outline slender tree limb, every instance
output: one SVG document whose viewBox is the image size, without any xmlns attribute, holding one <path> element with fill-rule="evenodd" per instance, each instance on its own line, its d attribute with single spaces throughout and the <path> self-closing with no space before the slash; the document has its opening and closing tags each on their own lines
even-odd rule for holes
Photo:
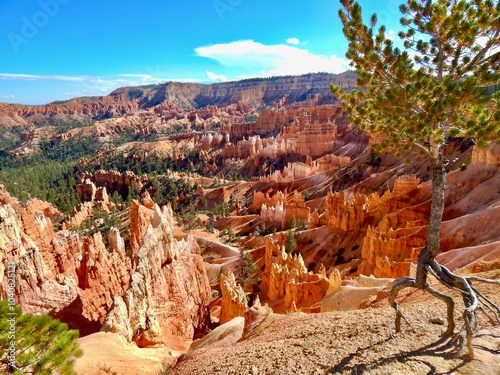
<svg viewBox="0 0 500 375">
<path fill-rule="evenodd" d="M 500 285 L 500 280 L 490 279 L 483 278 L 474 276 L 466 276 L 465 279 L 472 281 L 484 282 L 485 283 L 496 284 Z"/>
</svg>

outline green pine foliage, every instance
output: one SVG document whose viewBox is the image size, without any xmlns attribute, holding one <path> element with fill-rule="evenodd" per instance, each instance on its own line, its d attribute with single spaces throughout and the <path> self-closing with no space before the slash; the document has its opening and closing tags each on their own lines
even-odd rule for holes
<svg viewBox="0 0 500 375">
<path fill-rule="evenodd" d="M 297 247 L 297 243 L 296 241 L 294 232 L 291 230 L 289 230 L 285 239 L 285 249 L 286 253 L 292 253 Z"/>
<path fill-rule="evenodd" d="M 387 35 L 385 25 L 377 26 L 377 14 L 372 15 L 368 26 L 364 23 L 361 6 L 353 0 L 340 0 L 343 7 L 339 12 L 348 45 L 346 56 L 355 69 L 359 89 L 348 93 L 340 87 L 331 86 L 332 93 L 340 99 L 352 122 L 372 134 L 381 137 L 379 149 L 398 155 L 418 147 L 430 158 L 432 169 L 432 201 L 427 240 L 428 253 L 422 252 L 427 261 L 434 259 L 439 250 L 439 232 L 444 208 L 445 164 L 442 148 L 450 138 L 463 137 L 473 139 L 479 146 L 484 146 L 490 141 L 500 140 L 500 90 L 489 95 L 485 89 L 500 82 L 500 2 L 488 0 L 409 0 L 399 7 L 402 15 L 398 41 L 394 41 Z M 426 274 L 425 267 L 420 267 L 418 273 L 418 285 L 422 285 Z"/>
<path fill-rule="evenodd" d="M 79 334 L 77 330 L 68 330 L 67 325 L 47 315 L 37 316 L 30 314 L 22 314 L 21 308 L 16 306 L 12 312 L 6 300 L 0 302 L 0 345 L 0 369 L 3 374 L 26 374 L 49 375 L 53 374 L 70 375 L 75 374 L 73 367 L 74 359 L 81 356 L 82 352 L 78 347 L 76 341 Z M 11 342 L 15 347 L 15 368 L 10 366 L 7 350 L 11 347 Z M 15 314 L 15 336 L 9 335 L 11 326 L 9 321 L 11 313 Z"/>
<path fill-rule="evenodd" d="M 254 285 L 258 282 L 251 276 L 259 269 L 255 263 L 251 254 L 246 251 L 240 251 L 240 266 L 237 275 L 237 282 L 244 287 L 248 285 Z"/>
<path fill-rule="evenodd" d="M 451 137 L 466 137 L 474 139 L 479 145 L 485 145 L 489 140 L 500 140 L 499 90 L 490 96 L 480 88 L 495 85 L 500 81 L 500 34 L 500 2 L 490 0 L 458 1 L 442 0 L 431 1 L 411 0 L 400 6 L 402 30 L 398 33 L 399 41 L 394 41 L 387 35 L 385 26 L 377 26 L 377 15 L 372 16 L 368 26 L 363 23 L 361 6 L 353 0 L 341 0 L 344 9 L 339 11 L 344 33 L 349 43 L 348 56 L 358 76 L 357 83 L 361 89 L 348 94 L 341 88 L 332 86 L 332 91 L 342 102 L 343 108 L 349 112 L 351 121 L 365 130 L 383 137 L 382 149 L 398 153 L 409 150 L 416 144 L 428 153 L 438 149 Z"/>
<path fill-rule="evenodd" d="M 32 198 L 37 198 L 52 203 L 63 212 L 68 213 L 80 202 L 76 193 L 76 186 L 77 160 L 82 157 L 90 155 L 96 151 L 98 147 L 93 139 L 72 139 L 64 142 L 54 140 L 45 142 L 40 145 L 41 151 L 39 155 L 13 156 L 6 151 L 0 151 L 0 183 L 4 185 L 10 194 L 24 202 Z"/>
<path fill-rule="evenodd" d="M 63 212 L 71 212 L 79 202 L 76 192 L 76 188 L 77 182 L 74 176 L 74 162 L 66 162 L 48 161 L 46 160 L 29 164 L 14 168 L 5 168 L 0 171 L 0 183 L 4 185 L 10 194 L 24 202 L 32 198 L 37 198 L 52 203 Z"/>
</svg>

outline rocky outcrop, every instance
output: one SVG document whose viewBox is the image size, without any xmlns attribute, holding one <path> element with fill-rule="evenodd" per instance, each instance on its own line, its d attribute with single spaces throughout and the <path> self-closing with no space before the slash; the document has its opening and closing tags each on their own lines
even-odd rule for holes
<svg viewBox="0 0 500 375">
<path fill-rule="evenodd" d="M 132 186 L 139 192 L 143 189 L 144 185 L 148 183 L 148 179 L 146 175 L 141 176 L 137 176 L 132 172 L 129 171 L 122 173 L 114 171 L 106 171 L 100 170 L 93 173 L 83 173 L 77 186 L 77 192 L 82 202 L 98 200 L 99 201 L 105 200 L 108 194 L 112 194 L 116 192 L 123 195 L 128 194 L 129 190 Z M 105 188 L 105 191 L 99 192 L 99 188 Z"/>
<path fill-rule="evenodd" d="M 73 230 L 80 227 L 82 224 L 84 222 L 92 217 L 94 213 L 94 202 L 85 202 L 78 205 L 74 208 L 73 212 L 66 220 L 63 225 L 63 229 L 68 229 Z"/>
<path fill-rule="evenodd" d="M 54 237 L 54 229 L 52 224 L 52 220 L 60 216 L 60 212 L 49 203 L 36 199 L 31 199 L 21 211 L 21 218 L 23 225 L 24 233 L 32 239 L 42 253 L 46 253 L 50 251 L 52 241 Z"/>
<path fill-rule="evenodd" d="M 472 164 L 479 164 L 483 163 L 499 167 L 500 165 L 500 143 L 491 143 L 488 147 L 484 148 L 479 147 L 474 145 L 472 156 Z"/>
<path fill-rule="evenodd" d="M 308 272 L 301 255 L 291 255 L 286 253 L 283 243 L 277 242 L 273 242 L 270 238 L 266 241 L 265 264 L 265 268 L 263 273 L 261 286 L 270 301 L 282 300 L 282 303 L 285 309 L 294 309 L 307 308 L 322 300 L 325 296 L 330 287 L 330 280 L 326 277 L 326 273 L 323 267 L 318 274 Z"/>
<path fill-rule="evenodd" d="M 421 250 L 426 242 L 427 226 L 422 227 L 411 227 L 385 231 L 368 228 L 363 244 L 362 251 L 362 262 L 359 268 L 360 273 L 377 277 L 388 277 L 397 278 L 409 275 L 411 264 L 415 263 Z"/>
<path fill-rule="evenodd" d="M 296 225 L 308 225 L 310 221 L 310 208 L 305 205 L 305 201 L 303 195 L 295 190 L 291 199 L 287 201 L 281 201 L 279 193 L 276 195 L 278 199 L 269 199 L 270 203 L 276 200 L 275 206 L 269 206 L 265 203 L 262 204 L 260 215 L 262 219 L 266 221 L 268 224 L 280 229 L 288 229 L 294 220 Z"/>
<path fill-rule="evenodd" d="M 265 193 L 261 191 L 254 191 L 253 193 L 251 202 L 249 207 L 249 211 L 253 213 L 259 213 L 263 205 L 270 206 L 274 206 L 279 203 L 283 203 L 286 201 L 286 197 L 283 192 L 279 191 L 274 194 L 270 194 L 269 192 Z"/>
<path fill-rule="evenodd" d="M 312 150 L 320 150 L 315 147 L 309 147 L 314 140 L 320 141 L 320 148 L 326 145 L 324 151 L 332 149 L 334 140 L 339 126 L 342 131 L 348 123 L 346 115 L 341 110 L 340 105 L 325 105 L 319 106 L 302 103 L 296 108 L 289 106 L 285 109 L 275 110 L 263 110 L 255 123 L 240 123 L 227 125 L 222 127 L 222 131 L 230 135 L 231 140 L 239 140 L 243 138 L 257 135 L 264 136 L 274 133 L 281 133 L 281 138 L 287 147 L 292 147 L 294 152 L 298 152 L 302 151 L 304 156 Z M 317 138 L 319 132 L 322 136 L 326 136 L 326 140 Z M 305 144 L 299 144 L 299 136 L 301 141 L 305 141 Z"/>
<path fill-rule="evenodd" d="M 162 210 L 156 205 L 154 212 L 140 248 L 135 255 L 135 270 L 132 275 L 130 284 L 123 297 L 115 297 L 113 307 L 106 318 L 102 330 L 121 333 L 130 341 L 141 347 L 160 345 L 164 344 L 169 345 L 182 342 L 189 343 L 196 333 L 205 330 L 209 323 L 209 306 L 211 299 L 209 282 L 197 244 L 192 237 L 179 241 L 175 240 L 173 234 L 173 211 L 166 206 Z"/>
<path fill-rule="evenodd" d="M 141 246 L 143 238 L 149 225 L 154 211 L 152 209 L 142 205 L 138 201 L 134 200 L 131 202 L 130 213 L 130 228 L 129 232 L 130 234 L 129 238 L 130 244 L 130 257 L 133 265 L 135 261 L 135 255 Z"/>
<path fill-rule="evenodd" d="M 36 314 L 49 314 L 69 324 L 71 328 L 77 328 L 84 335 L 97 330 L 111 305 L 113 296 L 122 294 L 128 285 L 130 274 L 130 261 L 125 255 L 123 241 L 116 231 L 111 230 L 110 243 L 118 244 L 108 251 L 105 247 L 100 234 L 84 239 L 82 244 L 77 233 L 66 231 L 54 232 L 51 219 L 58 216 L 59 212 L 46 202 L 31 200 L 17 212 L 8 204 L 0 205 L 0 272 L 0 294 L 5 295 L 6 289 L 4 274 L 6 262 L 11 261 L 16 265 L 16 301 L 25 311 Z"/>
<path fill-rule="evenodd" d="M 74 279 L 61 274 L 56 278 L 45 262 L 36 244 L 22 231 L 22 223 L 18 221 L 16 211 L 8 204 L 0 205 L 0 297 L 7 298 L 8 287 L 5 272 L 8 261 L 15 265 L 15 293 L 16 303 L 23 307 L 23 311 L 38 314 L 57 313 L 75 300 L 78 295 L 77 284 Z"/>
<path fill-rule="evenodd" d="M 221 303 L 221 308 L 219 320 L 219 324 L 223 324 L 231 320 L 236 317 L 243 317 L 247 306 L 247 299 L 244 291 L 241 286 L 237 284 L 234 274 L 230 269 L 225 274 L 221 274 L 220 279 L 220 287 L 222 296 Z"/>
<path fill-rule="evenodd" d="M 123 247 L 110 248 L 110 252 L 106 249 L 102 240 L 101 232 L 83 240 L 82 253 L 82 259 L 77 269 L 78 285 L 81 290 L 80 297 L 82 301 L 83 311 L 83 316 L 89 320 L 103 323 L 105 317 L 112 305 L 114 296 L 123 294 L 128 286 L 131 272 L 131 266 L 129 258 L 126 255 Z M 110 232 L 110 237 L 114 237 L 115 242 L 123 244 L 123 240 L 117 235 L 115 231 Z"/>
<path fill-rule="evenodd" d="M 286 155 L 291 156 L 296 160 L 307 159 L 309 168 L 302 176 L 295 176 L 295 178 L 304 178 L 316 172 L 318 168 L 328 170 L 347 164 L 350 160 L 349 155 L 333 155 L 334 151 L 345 145 L 341 138 L 346 134 L 348 120 L 338 105 L 317 106 L 293 108 L 293 107 L 280 110 L 264 110 L 255 123 L 232 124 L 221 127 L 229 136 L 234 143 L 227 143 L 222 151 L 222 156 L 227 159 L 243 159 L 257 156 L 270 159 L 275 159 Z M 312 163 L 313 159 L 318 159 L 326 156 L 330 155 L 328 159 L 322 160 L 317 163 Z M 334 161 L 333 165 L 329 167 L 325 164 L 330 161 Z M 367 137 L 365 137 L 366 148 L 368 145 Z M 277 133 L 277 136 L 268 136 Z"/>
</svg>

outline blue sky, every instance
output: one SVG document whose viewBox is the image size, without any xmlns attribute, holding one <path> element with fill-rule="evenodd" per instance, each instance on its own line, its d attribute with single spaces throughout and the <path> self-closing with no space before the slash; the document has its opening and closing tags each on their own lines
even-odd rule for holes
<svg viewBox="0 0 500 375">
<path fill-rule="evenodd" d="M 106 95 L 117 87 L 173 81 L 183 81 L 207 83 L 261 76 L 300 74 L 321 71 L 339 73 L 349 68 L 344 56 L 347 45 L 343 36 L 337 14 L 340 4 L 338 0 L 274 1 L 253 0 L 0 0 L 0 102 L 12 102 L 26 104 L 40 104 L 82 96 Z M 381 0 L 376 2 L 361 0 L 365 13 L 377 12 L 381 21 L 390 27 L 398 24 L 398 0 Z"/>
</svg>

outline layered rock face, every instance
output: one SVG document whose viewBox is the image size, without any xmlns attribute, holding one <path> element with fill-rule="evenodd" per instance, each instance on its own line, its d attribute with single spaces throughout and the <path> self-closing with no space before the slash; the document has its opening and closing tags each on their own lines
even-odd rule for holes
<svg viewBox="0 0 500 375">
<path fill-rule="evenodd" d="M 425 203 L 430 199 L 429 191 L 420 186 L 420 180 L 414 176 L 401 176 L 395 180 L 392 191 L 387 191 L 383 194 L 373 193 L 368 195 L 357 193 L 353 189 L 329 194 L 326 200 L 326 208 L 325 215 L 328 227 L 341 233 L 358 233 L 359 237 L 364 238 L 361 254 L 362 261 L 358 268 L 359 273 L 381 277 L 397 277 L 408 274 L 411 261 L 415 260 L 419 251 L 425 242 L 425 230 L 422 226 L 426 224 L 425 218 L 428 214 L 431 205 Z"/>
<path fill-rule="evenodd" d="M 411 264 L 416 262 L 421 249 L 426 243 L 427 227 L 430 208 L 431 190 L 430 181 L 424 182 L 413 176 L 401 176 L 394 180 L 393 188 L 382 193 L 363 194 L 372 179 L 374 186 L 378 184 L 376 174 L 352 188 L 328 195 L 326 201 L 326 210 L 323 219 L 331 230 L 344 235 L 356 233 L 358 238 L 363 238 L 361 249 L 361 263 L 357 267 L 356 272 L 367 275 L 394 278 L 409 275 Z M 485 149 L 474 148 L 471 165 L 449 172 L 446 181 L 446 202 L 441 229 L 441 252 L 462 248 L 482 247 L 478 251 L 478 257 L 487 257 L 485 252 L 488 243 L 497 241 L 497 234 L 489 223 L 499 220 L 498 203 L 500 198 L 496 188 L 498 176 L 498 145 L 492 145 Z M 452 262 L 456 264 L 465 264 L 460 262 Z"/>
<path fill-rule="evenodd" d="M 5 274 L 8 262 L 15 264 L 15 293 L 16 301 L 26 312 L 39 313 L 58 312 L 77 298 L 78 293 L 76 281 L 62 274 L 56 279 L 45 262 L 36 244 L 22 231 L 22 223 L 18 220 L 16 212 L 10 204 L 0 205 L 0 295 L 1 299 L 7 299 L 8 281 Z"/>
<path fill-rule="evenodd" d="M 160 345 L 174 345 L 191 341 L 195 334 L 204 331 L 210 322 L 208 306 L 211 300 L 211 294 L 209 282 L 197 244 L 191 236 L 186 240 L 176 241 L 173 236 L 173 214 L 171 208 L 164 207 L 162 211 L 155 205 L 154 213 L 140 248 L 135 255 L 135 267 L 129 287 L 122 297 L 115 297 L 113 309 L 109 312 L 102 330 L 121 333 L 130 341 L 141 347 Z"/>
<path fill-rule="evenodd" d="M 0 209 L 0 296 L 6 299 L 8 285 L 5 273 L 9 260 L 16 264 L 16 302 L 27 312 L 38 314 L 49 314 L 80 330 L 81 336 L 97 331 L 108 317 L 105 325 L 109 330 L 125 332 L 128 338 L 141 346 L 169 343 L 176 347 L 183 347 L 192 340 L 195 334 L 205 331 L 210 322 L 208 306 L 211 300 L 210 286 L 198 246 L 191 236 L 188 240 L 176 241 L 173 236 L 173 212 L 165 207 L 162 212 L 156 205 L 153 211 L 135 201 L 136 218 L 131 221 L 131 232 L 135 234 L 138 248 L 134 256 L 134 271 L 130 259 L 125 250 L 125 244 L 117 229 L 111 228 L 108 240 L 109 248 L 105 247 L 100 233 L 81 239 L 76 233 L 68 231 L 54 232 L 51 219 L 58 213 L 50 204 L 34 200 L 22 207 L 2 191 Z"/>
<path fill-rule="evenodd" d="M 77 270 L 79 288 L 81 289 L 80 295 L 84 312 L 84 316 L 89 320 L 103 323 L 105 317 L 112 305 L 114 295 L 122 295 L 128 286 L 131 272 L 131 264 L 125 252 L 123 241 L 120 236 L 118 231 L 115 229 L 110 232 L 110 243 L 116 244 L 110 247 L 110 252 L 106 249 L 103 243 L 101 234 L 98 233 L 91 237 L 84 239 L 82 249 L 82 259 Z"/>
<path fill-rule="evenodd" d="M 325 105 L 308 107 L 290 108 L 279 110 L 264 110 L 255 123 L 232 124 L 223 126 L 222 130 L 227 133 L 232 141 L 238 141 L 234 143 L 226 144 L 222 155 L 226 158 L 247 158 L 257 155 L 267 158 L 275 158 L 281 155 L 297 155 L 316 159 L 333 153 L 345 132 L 348 124 L 346 116 L 338 105 Z M 269 136 L 277 133 L 277 136 Z"/>
<path fill-rule="evenodd" d="M 111 94 L 107 96 L 96 98 L 81 98 L 75 99 L 59 104 L 51 104 L 40 106 L 28 106 L 12 104 L 0 104 L 0 118 L 9 118 L 22 123 L 27 123 L 26 118 L 31 118 L 32 120 L 41 119 L 45 120 L 48 117 L 60 115 L 69 116 L 74 119 L 97 118 L 116 116 L 135 111 L 140 108 L 138 100 L 131 100 L 126 96 L 118 94 Z"/>
<path fill-rule="evenodd" d="M 254 79 L 237 82 L 220 83 L 207 85 L 188 83 L 169 82 L 165 84 L 147 87 L 126 87 L 118 89 L 106 96 L 90 98 L 79 98 L 64 102 L 38 106 L 28 106 L 0 103 L 0 117 L 3 123 L 15 126 L 29 126 L 29 123 L 43 123 L 53 116 L 62 116 L 67 119 L 78 120 L 93 118 L 98 119 L 121 116 L 143 110 L 150 109 L 153 114 L 162 114 L 166 113 L 178 115 L 183 111 L 201 107 L 216 106 L 222 107 L 237 104 L 241 107 L 265 105 L 270 106 L 280 106 L 297 102 L 303 102 L 312 105 L 331 103 L 335 100 L 329 89 L 329 84 L 333 83 L 349 90 L 356 86 L 355 76 L 351 71 L 337 75 L 321 73 L 292 77 L 280 77 L 269 79 Z M 216 110 L 210 110 L 212 116 L 217 115 Z M 235 108 L 235 110 L 247 110 L 244 108 Z M 204 114 L 200 112 L 200 117 L 203 118 Z"/>
</svg>

